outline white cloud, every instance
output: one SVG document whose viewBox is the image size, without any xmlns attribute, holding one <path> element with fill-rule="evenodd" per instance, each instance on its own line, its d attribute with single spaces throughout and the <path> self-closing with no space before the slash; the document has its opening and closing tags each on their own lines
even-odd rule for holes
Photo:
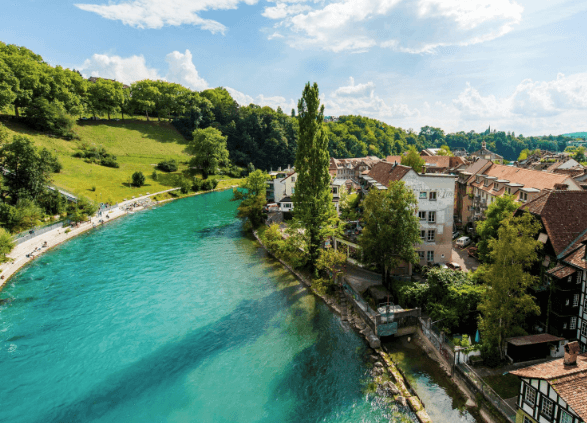
<svg viewBox="0 0 587 423">
<path fill-rule="evenodd" d="M 177 83 L 198 91 L 203 90 L 208 88 L 208 84 L 204 79 L 200 77 L 193 62 L 191 51 L 186 50 L 184 54 L 177 51 L 168 54 L 165 59 L 168 64 L 168 71 L 165 77 L 160 74 L 159 70 L 147 67 L 144 56 L 132 56 L 127 58 L 123 58 L 119 56 L 111 56 L 104 54 L 94 54 L 90 59 L 86 59 L 82 65 L 78 67 L 84 76 L 94 76 L 112 79 L 128 84 L 141 80 L 147 79 L 156 80 L 165 80 Z"/>
<path fill-rule="evenodd" d="M 405 104 L 395 104 L 389 105 L 375 93 L 375 84 L 371 81 L 365 83 L 355 84 L 354 78 L 349 77 L 349 85 L 340 87 L 333 92 L 331 96 L 325 96 L 323 100 L 327 115 L 342 115 L 347 114 L 360 115 L 385 120 L 403 118 L 417 116 L 420 112 L 416 109 L 411 109 Z"/>
<path fill-rule="evenodd" d="M 434 53 L 438 48 L 452 46 L 465 46 L 489 41 L 500 37 L 511 31 L 521 21 L 523 8 L 513 0 L 471 0 L 466 2 L 461 0 L 333 0 L 325 2 L 317 2 L 310 11 L 308 3 L 289 5 L 279 1 L 276 6 L 266 7 L 263 15 L 275 21 L 274 28 L 287 29 L 287 43 L 294 48 L 319 48 L 335 52 L 344 51 L 365 51 L 377 45 L 404 53 L 419 54 Z"/>
<path fill-rule="evenodd" d="M 241 2 L 250 5 L 255 4 L 258 0 L 131 0 L 99 5 L 95 4 L 75 4 L 79 9 L 99 14 L 104 18 L 112 20 L 119 20 L 132 27 L 157 29 L 166 25 L 175 26 L 187 24 L 199 26 L 203 29 L 215 33 L 219 32 L 224 34 L 227 28 L 217 21 L 201 18 L 199 13 L 211 10 L 219 10 L 236 9 Z"/>
<path fill-rule="evenodd" d="M 172 81 L 198 91 L 204 90 L 208 88 L 208 84 L 204 79 L 200 77 L 193 62 L 191 52 L 187 49 L 184 54 L 177 51 L 170 53 L 166 56 L 166 61 L 169 65 L 169 69 L 166 78 L 168 81 Z"/>
<path fill-rule="evenodd" d="M 275 110 L 280 106 L 284 112 L 288 114 L 291 109 L 297 109 L 297 103 L 293 99 L 287 100 L 286 98 L 279 96 L 266 96 L 261 94 L 254 98 L 237 90 L 230 87 L 224 87 L 238 104 L 242 106 L 246 106 L 250 104 L 255 104 L 261 106 L 268 106 Z"/>
<path fill-rule="evenodd" d="M 150 68 L 146 65 L 144 56 L 133 56 L 125 58 L 118 56 L 109 56 L 105 54 L 94 54 L 90 59 L 86 59 L 79 68 L 82 73 L 87 76 L 93 76 L 112 79 L 128 84 L 138 80 L 149 79 L 157 80 L 162 78 L 156 69 Z"/>
</svg>

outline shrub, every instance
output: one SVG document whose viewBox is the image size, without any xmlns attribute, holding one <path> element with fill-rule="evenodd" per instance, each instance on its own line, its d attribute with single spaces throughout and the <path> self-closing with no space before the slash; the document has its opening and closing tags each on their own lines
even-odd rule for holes
<svg viewBox="0 0 587 423">
<path fill-rule="evenodd" d="M 185 178 L 182 178 L 179 185 L 180 186 L 180 190 L 182 194 L 188 194 L 192 185 L 191 181 Z"/>
<path fill-rule="evenodd" d="M 116 161 L 116 157 L 111 155 L 112 156 L 102 158 L 100 162 L 101 165 L 107 167 L 115 168 L 119 168 L 119 164 Z"/>
<path fill-rule="evenodd" d="M 159 163 L 158 162 L 157 168 L 162 171 L 167 172 L 174 172 L 178 170 L 178 165 L 176 160 L 172 159 L 172 160 L 163 161 Z"/>
<path fill-rule="evenodd" d="M 201 190 L 206 191 L 208 191 L 214 188 L 213 179 L 205 179 L 204 181 L 203 179 L 201 186 Z"/>
<path fill-rule="evenodd" d="M 96 190 L 96 186 L 92 186 L 91 189 L 92 192 L 95 192 Z"/>
<path fill-rule="evenodd" d="M 192 190 L 195 192 L 197 192 L 201 190 L 202 189 L 203 181 L 202 179 L 194 177 L 192 183 Z"/>
<path fill-rule="evenodd" d="M 132 185 L 136 187 L 140 187 L 144 185 L 145 183 L 145 177 L 143 173 L 141 172 L 134 172 L 132 176 Z"/>
<path fill-rule="evenodd" d="M 115 168 L 119 168 L 119 164 L 116 162 L 117 158 L 113 155 L 107 152 L 104 147 L 90 147 L 85 144 L 81 146 L 81 149 L 75 151 L 72 156 L 76 158 L 83 158 L 85 162 L 90 163 L 95 163 L 107 167 Z"/>
<path fill-rule="evenodd" d="M 156 171 L 157 170 L 154 170 L 151 176 L 154 181 L 157 181 L 158 179 L 158 175 Z"/>
</svg>

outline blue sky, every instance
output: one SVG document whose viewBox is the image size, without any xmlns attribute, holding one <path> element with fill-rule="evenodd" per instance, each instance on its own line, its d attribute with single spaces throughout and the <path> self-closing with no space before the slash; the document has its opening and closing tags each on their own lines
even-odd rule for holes
<svg viewBox="0 0 587 423">
<path fill-rule="evenodd" d="M 307 81 L 318 82 L 327 115 L 358 114 L 375 118 L 405 129 L 433 125 L 450 132 L 494 128 L 526 135 L 553 134 L 587 130 L 587 30 L 587 2 L 555 0 L 270 0 L 35 0 L 3 1 L 0 41 L 24 46 L 42 55 L 47 62 L 81 70 L 85 76 L 100 76 L 128 82 L 148 78 L 164 78 L 198 90 L 220 86 L 226 87 L 240 104 L 252 103 L 292 110 Z"/>
</svg>

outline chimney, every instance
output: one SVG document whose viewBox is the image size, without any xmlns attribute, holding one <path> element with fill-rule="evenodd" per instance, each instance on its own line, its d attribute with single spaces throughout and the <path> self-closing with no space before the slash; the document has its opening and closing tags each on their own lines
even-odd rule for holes
<svg viewBox="0 0 587 423">
<path fill-rule="evenodd" d="M 565 352 L 564 355 L 564 366 L 577 366 L 577 357 L 580 351 L 580 347 L 578 341 L 572 341 L 574 342 L 567 343 L 564 347 Z"/>
<path fill-rule="evenodd" d="M 556 190 L 560 190 L 564 191 L 568 189 L 568 184 L 555 184 L 554 189 Z"/>
</svg>

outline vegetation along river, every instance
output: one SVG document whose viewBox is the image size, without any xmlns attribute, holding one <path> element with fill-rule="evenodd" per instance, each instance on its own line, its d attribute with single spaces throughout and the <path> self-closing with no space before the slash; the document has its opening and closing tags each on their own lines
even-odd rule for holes
<svg viewBox="0 0 587 423">
<path fill-rule="evenodd" d="M 384 410 L 365 392 L 367 372 L 364 342 L 260 248 L 242 234 L 240 222 L 235 218 L 236 204 L 230 201 L 230 191 L 187 198 L 150 211 L 137 213 L 69 241 L 37 259 L 10 281 L 0 294 L 0 421 L 27 422 L 352 422 L 414 421 L 413 415 L 405 410 Z"/>
</svg>

